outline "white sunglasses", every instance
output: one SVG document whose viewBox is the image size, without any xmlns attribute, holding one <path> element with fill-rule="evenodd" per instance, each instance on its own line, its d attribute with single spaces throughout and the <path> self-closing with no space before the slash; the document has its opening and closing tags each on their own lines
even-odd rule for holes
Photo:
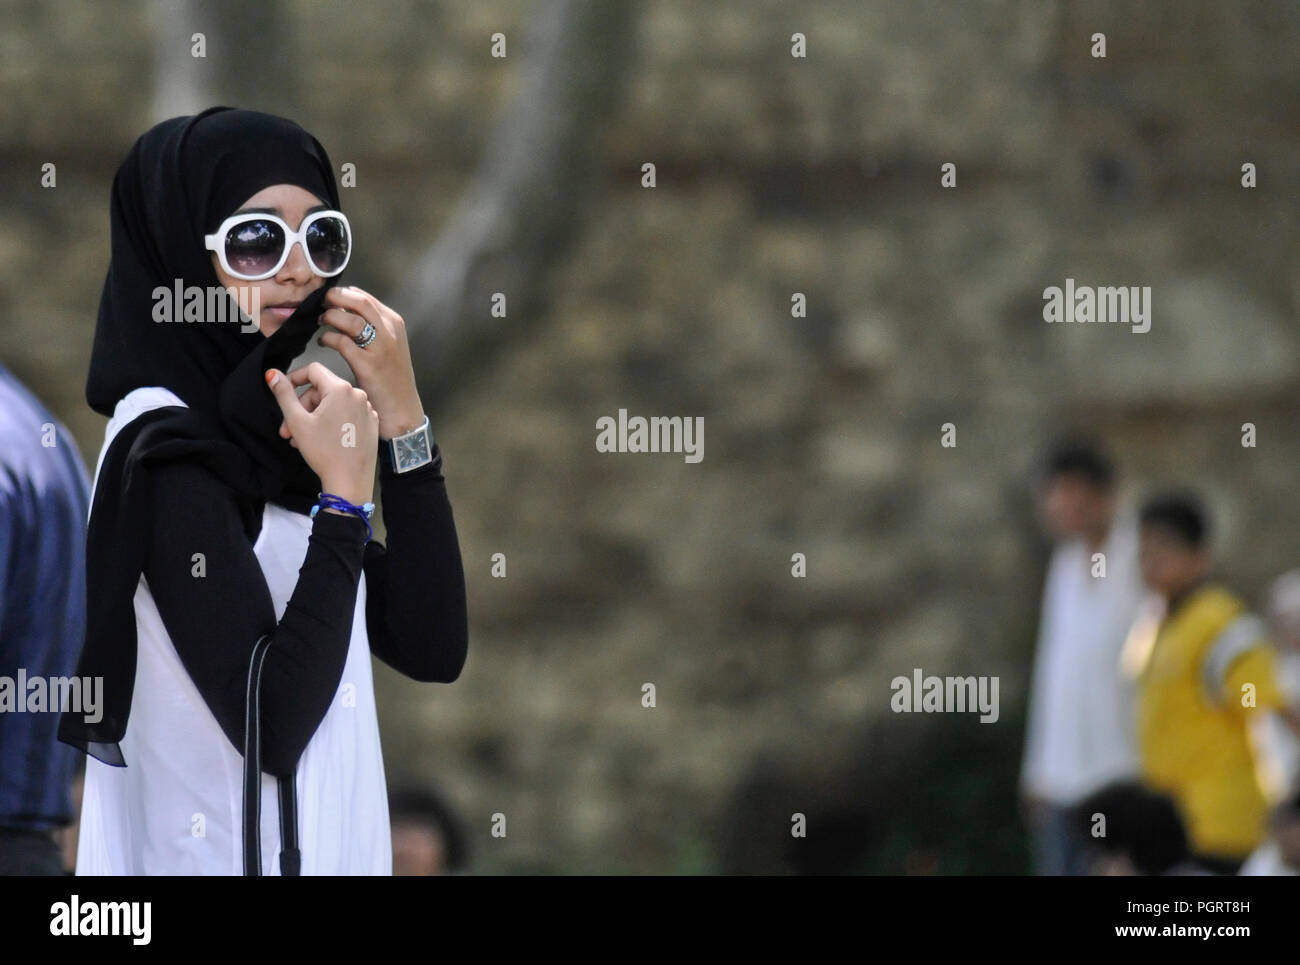
<svg viewBox="0 0 1300 965">
<path fill-rule="evenodd" d="M 249 281 L 266 279 L 276 274 L 287 261 L 293 245 L 300 242 L 310 266 L 317 275 L 331 277 L 342 272 L 349 261 L 352 247 L 350 225 L 344 213 L 333 210 L 324 210 L 309 214 L 296 232 L 281 218 L 272 214 L 251 212 L 232 215 L 224 220 L 216 232 L 205 236 L 205 249 L 215 252 L 224 271 L 233 277 Z"/>
</svg>

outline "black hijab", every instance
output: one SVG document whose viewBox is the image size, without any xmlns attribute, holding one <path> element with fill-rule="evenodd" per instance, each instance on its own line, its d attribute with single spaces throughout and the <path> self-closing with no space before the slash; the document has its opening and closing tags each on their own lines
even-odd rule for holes
<svg viewBox="0 0 1300 965">
<path fill-rule="evenodd" d="M 155 288 L 221 287 L 203 238 L 255 193 L 273 184 L 290 183 L 312 192 L 332 209 L 340 204 L 329 156 L 315 138 L 290 120 L 252 111 L 215 107 L 193 116 L 179 117 L 157 124 L 138 139 L 114 177 L 111 207 L 111 259 L 101 298 L 86 390 L 87 401 L 95 411 L 111 417 L 118 401 L 138 387 L 163 386 L 187 404 L 153 409 L 121 428 L 104 454 L 92 502 L 87 539 L 87 631 L 77 676 L 103 678 L 101 720 L 87 724 L 82 714 L 64 713 L 58 738 L 112 765 L 126 766 L 118 743 L 125 732 L 135 680 L 137 637 L 133 600 L 145 562 L 149 523 L 150 472 L 163 463 L 185 459 L 205 466 L 234 491 L 249 536 L 256 531 L 266 501 L 308 514 L 320 488 L 319 478 L 278 431 L 282 414 L 262 375 L 267 368 L 286 370 L 317 329 L 324 295 L 337 278 L 327 278 L 269 338 L 241 323 L 248 317 L 233 307 L 216 320 L 156 322 L 153 315 Z"/>
</svg>

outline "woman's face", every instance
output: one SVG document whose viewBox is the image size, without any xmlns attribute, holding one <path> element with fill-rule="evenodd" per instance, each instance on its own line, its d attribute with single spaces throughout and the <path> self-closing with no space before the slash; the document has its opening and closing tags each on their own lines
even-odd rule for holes
<svg viewBox="0 0 1300 965">
<path fill-rule="evenodd" d="M 303 299 L 324 284 L 325 279 L 314 273 L 300 244 L 295 242 L 285 263 L 274 276 L 258 281 L 249 281 L 236 278 L 225 273 L 215 252 L 210 253 L 218 279 L 237 299 L 242 309 L 248 313 L 251 290 L 258 290 L 260 310 L 259 326 L 262 335 L 268 337 L 278 329 Z M 263 189 L 246 200 L 232 215 L 258 209 L 279 216 L 295 230 L 299 228 L 303 219 L 314 210 L 328 206 L 310 192 L 296 185 L 278 184 Z"/>
</svg>

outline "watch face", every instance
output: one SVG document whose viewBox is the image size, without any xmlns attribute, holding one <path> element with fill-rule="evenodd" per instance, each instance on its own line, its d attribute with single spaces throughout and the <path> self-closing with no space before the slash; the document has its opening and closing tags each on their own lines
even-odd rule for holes
<svg viewBox="0 0 1300 965">
<path fill-rule="evenodd" d="M 408 438 L 400 438 L 394 441 L 397 459 L 396 470 L 400 472 L 415 468 L 431 460 L 431 455 L 429 449 L 427 432 L 421 431 Z"/>
</svg>

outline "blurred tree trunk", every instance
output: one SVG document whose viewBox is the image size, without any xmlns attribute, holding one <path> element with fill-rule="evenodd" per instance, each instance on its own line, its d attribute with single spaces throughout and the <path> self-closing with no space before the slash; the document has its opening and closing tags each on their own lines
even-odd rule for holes
<svg viewBox="0 0 1300 965">
<path fill-rule="evenodd" d="M 630 0 L 555 0 L 535 5 L 532 24 L 522 37 L 508 37 L 507 57 L 524 56 L 518 95 L 506 106 L 494 125 L 483 160 L 436 242 L 420 258 L 389 303 L 403 305 L 422 397 L 429 409 L 465 383 L 464 375 L 484 371 L 486 361 L 510 339 L 532 330 L 545 302 L 545 277 L 579 231 L 579 218 L 599 173 L 599 140 L 617 106 L 635 49 L 635 14 Z M 490 301 L 493 292 L 505 293 L 508 309 L 507 319 L 491 318 Z"/>
<path fill-rule="evenodd" d="M 286 116 L 294 116 L 297 73 L 295 65 L 304 53 L 296 48 L 280 0 L 153 0 L 151 21 L 154 34 L 154 115 L 156 120 L 193 113 L 216 104 L 255 109 Z M 193 57 L 193 35 L 202 32 L 206 43 L 205 58 Z"/>
<path fill-rule="evenodd" d="M 194 113 L 211 98 L 207 71 L 201 69 L 204 62 L 192 56 L 192 34 L 201 31 L 195 0 L 153 0 L 150 21 L 153 35 L 153 118 L 156 123 L 172 117 Z"/>
</svg>

